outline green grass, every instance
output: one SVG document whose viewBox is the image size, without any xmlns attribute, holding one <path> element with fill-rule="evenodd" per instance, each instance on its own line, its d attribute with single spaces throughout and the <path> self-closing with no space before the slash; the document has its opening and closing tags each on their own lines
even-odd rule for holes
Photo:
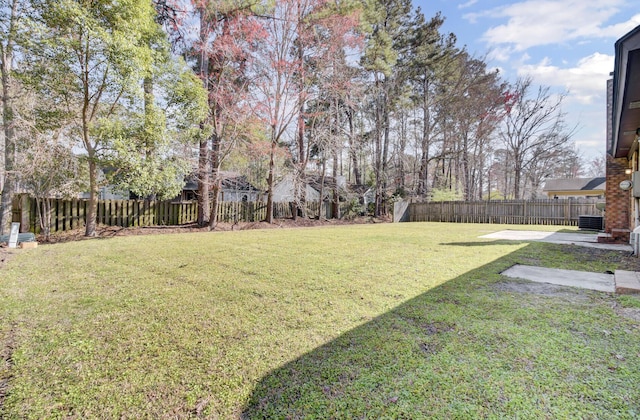
<svg viewBox="0 0 640 420">
<path fill-rule="evenodd" d="M 640 416 L 640 324 L 616 314 L 617 299 L 609 294 L 569 290 L 553 295 L 513 292 L 498 286 L 508 280 L 498 273 L 516 263 L 597 271 L 615 270 L 619 260 L 617 252 L 577 251 L 571 246 L 478 239 L 482 235 L 513 226 L 411 223 L 302 229 L 123 237 L 61 244 L 17 252 L 0 271 L 0 336 L 5 362 L 0 379 L 7 380 L 0 418 L 238 418 L 422 418 L 514 417 L 523 418 L 630 418 Z M 634 299 L 619 302 L 632 306 Z"/>
<path fill-rule="evenodd" d="M 620 303 L 622 307 L 629 308 L 636 308 L 640 309 L 640 297 L 632 295 L 621 295 L 618 299 L 618 303 Z"/>
</svg>

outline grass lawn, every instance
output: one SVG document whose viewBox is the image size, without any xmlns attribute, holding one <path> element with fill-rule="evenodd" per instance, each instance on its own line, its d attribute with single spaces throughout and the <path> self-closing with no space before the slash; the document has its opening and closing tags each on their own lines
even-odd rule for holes
<svg viewBox="0 0 640 420">
<path fill-rule="evenodd" d="M 640 322 L 622 315 L 640 308 L 640 299 L 564 288 L 539 293 L 525 283 L 505 278 L 498 273 L 516 263 L 602 272 L 618 268 L 624 258 L 617 252 L 548 244 L 484 240 L 478 236 L 514 226 L 417 223 L 123 237 L 66 243 L 19 251 L 0 269 L 0 349 L 4 362 L 0 369 L 0 418 L 241 418 L 467 418 L 471 417 L 566 418 L 632 418 L 640 416 Z"/>
</svg>

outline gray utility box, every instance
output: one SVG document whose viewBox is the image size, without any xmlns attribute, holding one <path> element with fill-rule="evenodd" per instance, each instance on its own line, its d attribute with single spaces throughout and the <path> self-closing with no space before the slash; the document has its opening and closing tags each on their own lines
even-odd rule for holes
<svg viewBox="0 0 640 420">
<path fill-rule="evenodd" d="M 603 216 L 583 215 L 578 217 L 578 225 L 579 229 L 591 230 L 595 230 L 599 231 L 603 230 L 604 226 L 604 220 Z"/>
</svg>

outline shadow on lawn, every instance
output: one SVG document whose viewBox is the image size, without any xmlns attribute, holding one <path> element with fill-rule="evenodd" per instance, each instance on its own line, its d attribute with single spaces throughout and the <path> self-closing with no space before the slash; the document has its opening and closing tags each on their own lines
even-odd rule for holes
<svg viewBox="0 0 640 420">
<path fill-rule="evenodd" d="M 271 372 L 260 380 L 243 412 L 242 419 L 277 418 L 374 418 L 389 416 L 388 408 L 399 403 L 407 403 L 404 398 L 429 384 L 418 382 L 415 389 L 408 389 L 406 379 L 417 368 L 415 358 L 427 360 L 443 350 L 445 337 L 456 334 L 457 326 L 449 312 L 462 310 L 467 302 L 461 302 L 451 286 L 443 285 L 409 301 L 394 309 L 360 326 L 341 335 L 330 342 Z"/>
<path fill-rule="evenodd" d="M 514 293 L 500 286 L 510 281 L 498 274 L 528 254 L 525 247 L 487 265 L 466 273 L 414 298 L 271 372 L 259 381 L 242 411 L 242 419 L 273 418 L 378 418 L 473 417 L 504 413 L 549 416 L 549 401 L 566 373 L 544 366 L 540 373 L 542 383 L 532 384 L 532 370 L 537 361 L 528 359 L 531 348 L 552 358 L 544 363 L 567 363 L 565 354 L 554 346 L 572 352 L 573 347 L 571 335 L 580 333 L 581 326 L 559 324 L 552 319 L 574 310 L 587 311 L 586 306 L 593 305 L 590 292 L 568 289 L 562 292 L 584 296 L 586 300 L 557 298 L 548 306 L 550 296 Z M 563 394 L 578 413 L 583 399 L 580 373 L 575 373 L 575 384 L 567 384 Z M 489 246 L 503 242 L 449 243 L 458 246 Z M 530 334 L 532 329 L 540 329 L 530 343 L 519 336 Z M 593 322 L 612 322 L 604 318 Z"/>
</svg>

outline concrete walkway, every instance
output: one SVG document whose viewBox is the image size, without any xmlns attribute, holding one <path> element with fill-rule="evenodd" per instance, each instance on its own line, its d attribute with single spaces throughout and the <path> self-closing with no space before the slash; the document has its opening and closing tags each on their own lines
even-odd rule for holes
<svg viewBox="0 0 640 420">
<path fill-rule="evenodd" d="M 516 265 L 500 273 L 508 277 L 527 280 L 539 283 L 544 283 L 572 287 L 576 287 L 604 292 L 624 294 L 629 293 L 640 293 L 640 272 L 618 270 L 613 274 L 598 273 L 520 265 Z M 632 246 L 624 244 L 607 244 L 597 243 L 597 234 L 548 232 L 532 231 L 505 230 L 481 236 L 481 238 L 504 240 L 527 241 L 536 241 L 560 244 L 568 244 L 601 249 L 632 252 Z"/>
<path fill-rule="evenodd" d="M 576 287 L 604 292 L 614 293 L 616 290 L 614 275 L 559 269 L 553 269 L 540 267 L 521 265 L 515 265 L 500 274 L 512 278 L 517 278 L 531 281 L 539 283 L 547 283 L 557 285 L 572 287 Z"/>
<path fill-rule="evenodd" d="M 566 233 L 552 232 L 530 231 L 508 230 L 504 230 L 481 236 L 480 238 L 505 240 L 532 241 L 546 242 L 560 244 L 570 244 L 594 248 L 612 250 L 625 251 L 632 252 L 632 246 L 625 244 L 606 244 L 597 242 L 597 234 L 583 233 Z"/>
</svg>

